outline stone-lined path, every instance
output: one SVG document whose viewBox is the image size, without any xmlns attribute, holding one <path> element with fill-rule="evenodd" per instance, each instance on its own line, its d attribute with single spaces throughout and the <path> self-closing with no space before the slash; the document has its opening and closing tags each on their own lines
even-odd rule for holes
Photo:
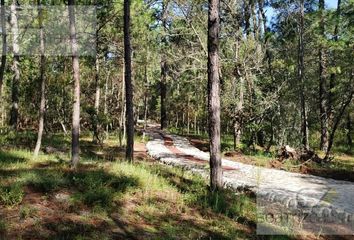
<svg viewBox="0 0 354 240">
<path fill-rule="evenodd" d="M 259 198 L 266 201 L 279 203 L 286 208 L 296 210 L 301 209 L 314 211 L 317 216 L 326 219 L 328 219 L 347 226 L 346 234 L 354 235 L 354 183 L 350 182 L 330 179 L 309 175 L 288 172 L 281 170 L 271 169 L 249 165 L 224 159 L 223 158 L 222 163 L 224 174 L 224 181 L 226 186 L 234 189 L 247 188 L 253 190 Z M 165 134 L 155 130 L 151 130 L 148 134 L 153 139 L 147 143 L 147 149 L 150 155 L 156 159 L 166 164 L 183 167 L 189 170 L 207 177 L 209 176 L 208 166 L 209 154 L 198 149 L 191 145 L 187 139 L 179 136 Z"/>
</svg>

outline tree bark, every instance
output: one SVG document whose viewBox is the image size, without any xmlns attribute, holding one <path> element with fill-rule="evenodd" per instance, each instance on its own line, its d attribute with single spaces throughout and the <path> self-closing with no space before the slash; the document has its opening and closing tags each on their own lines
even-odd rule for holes
<svg viewBox="0 0 354 240">
<path fill-rule="evenodd" d="M 194 127 L 193 125 L 194 129 L 194 133 L 196 136 L 197 132 L 197 115 L 195 112 L 194 119 Z"/>
<path fill-rule="evenodd" d="M 239 57 L 239 51 L 240 45 L 239 45 L 241 40 L 238 34 L 239 27 L 238 24 L 240 23 L 236 23 L 236 27 L 235 50 L 235 60 L 234 79 L 234 84 L 235 94 L 237 89 L 236 85 L 237 79 L 238 77 L 240 80 L 239 96 L 239 100 L 235 107 L 234 111 L 235 118 L 233 124 L 233 134 L 234 150 L 236 150 L 238 145 L 240 145 L 241 141 L 241 136 L 243 112 L 244 94 L 244 79 L 241 75 L 239 67 L 240 66 Z"/>
<path fill-rule="evenodd" d="M 185 114 L 183 111 L 182 116 L 182 135 L 184 135 L 185 121 Z"/>
<path fill-rule="evenodd" d="M 256 0 L 251 0 L 250 3 L 250 9 L 252 21 L 253 32 L 254 38 L 256 41 L 259 40 L 259 35 L 260 37 L 259 30 L 259 26 L 257 20 L 256 12 L 255 10 L 255 6 Z"/>
<path fill-rule="evenodd" d="M 303 40 L 304 30 L 304 0 L 300 0 L 300 6 L 299 27 L 298 52 L 298 78 L 300 85 L 300 94 L 301 116 L 301 122 L 302 140 L 302 144 L 304 149 L 307 150 L 309 149 L 308 132 L 308 125 L 307 112 L 306 105 L 305 92 L 304 71 L 304 44 Z"/>
<path fill-rule="evenodd" d="M 187 110 L 186 108 L 187 114 L 187 133 L 189 136 L 190 132 L 190 116 L 189 109 L 189 105 L 190 99 L 189 101 L 189 96 L 188 94 L 187 101 Z"/>
<path fill-rule="evenodd" d="M 99 75 L 100 71 L 99 58 L 98 49 L 96 49 L 95 60 L 95 107 L 96 113 L 98 116 L 99 110 L 100 100 L 101 94 L 100 79 Z M 99 40 L 99 29 L 96 29 L 95 36 L 96 40 L 96 44 L 98 44 Z M 97 0 L 95 0 L 94 3 L 97 8 L 97 4 L 98 6 Z"/>
<path fill-rule="evenodd" d="M 122 70 L 122 78 L 121 95 L 121 99 L 122 105 L 120 117 L 120 122 L 119 141 L 119 146 L 122 147 L 125 142 L 126 131 L 125 118 L 125 111 L 126 107 L 125 100 L 125 71 L 123 66 Z M 124 66 L 124 58 L 123 60 L 123 64 Z"/>
<path fill-rule="evenodd" d="M 328 113 L 328 120 L 333 121 L 334 106 L 334 101 L 333 90 L 335 86 L 336 73 L 331 73 L 330 78 L 328 98 L 328 105 L 327 109 Z M 338 0 L 337 3 L 336 18 L 336 22 L 334 32 L 334 42 L 337 42 L 339 38 L 338 39 L 339 31 L 339 26 L 341 11 L 341 0 Z M 336 54 L 332 53 L 332 61 L 331 65 L 334 66 L 335 66 L 335 55 Z"/>
<path fill-rule="evenodd" d="M 148 105 L 148 100 L 149 88 L 150 86 L 147 71 L 147 67 L 145 64 L 145 68 L 144 71 L 146 87 L 144 97 L 144 127 L 143 136 L 143 140 L 145 140 L 145 138 L 147 127 L 147 123 Z"/>
<path fill-rule="evenodd" d="M 131 71 L 132 71 L 131 66 L 131 55 L 130 32 L 130 0 L 124 0 L 124 48 L 125 70 L 125 76 L 126 98 L 126 127 L 127 135 L 126 156 L 126 160 L 133 161 L 134 143 L 134 124 L 133 101 L 133 89 Z"/>
<path fill-rule="evenodd" d="M 109 77 L 107 76 L 105 81 L 104 98 L 104 106 L 103 113 L 106 115 L 108 112 L 108 106 L 107 108 L 108 104 L 108 83 Z M 124 101 L 124 96 L 123 99 Z"/>
<path fill-rule="evenodd" d="M 0 15 L 2 34 L 2 44 L 3 42 L 2 49 L 2 53 L 0 71 L 0 100 L 2 103 L 1 99 L 2 95 L 2 88 L 5 70 L 6 63 L 7 49 L 7 41 L 6 24 L 5 7 L 4 0 L 1 0 L 1 10 Z"/>
<path fill-rule="evenodd" d="M 328 125 L 327 110 L 326 95 L 325 97 L 326 89 L 326 70 L 325 55 L 325 51 L 324 47 L 322 43 L 320 43 L 319 50 L 319 89 L 320 111 L 321 132 L 320 149 L 325 152 L 326 152 L 328 147 Z M 320 41 L 325 38 L 325 27 L 324 18 L 325 4 L 324 0 L 319 0 L 320 22 L 320 35 L 322 39 Z"/>
<path fill-rule="evenodd" d="M 348 147 L 351 151 L 353 143 L 352 134 L 352 122 L 350 113 L 348 110 L 347 117 L 347 122 L 346 126 L 347 130 L 347 141 Z"/>
<path fill-rule="evenodd" d="M 100 139 L 99 132 L 100 125 L 99 120 L 99 111 L 101 91 L 99 73 L 99 57 L 98 53 L 96 53 L 95 58 L 95 95 L 94 110 L 95 108 L 93 119 L 93 142 L 95 143 L 103 141 Z M 96 29 L 96 42 L 98 42 L 98 32 Z"/>
<path fill-rule="evenodd" d="M 263 34 L 264 36 L 267 31 L 266 24 L 267 20 L 264 10 L 264 0 L 258 0 L 259 16 L 260 26 L 262 23 L 263 29 L 262 35 Z"/>
<path fill-rule="evenodd" d="M 45 93 L 46 86 L 45 73 L 45 43 L 43 25 L 43 21 L 41 0 L 38 0 L 38 15 L 40 31 L 40 55 L 41 53 L 40 60 L 40 79 L 39 79 L 41 83 L 41 96 L 39 114 L 39 123 L 37 140 L 34 152 L 34 157 L 37 157 L 41 146 L 43 133 L 44 126 L 45 104 L 46 100 Z"/>
<path fill-rule="evenodd" d="M 95 65 L 95 107 L 94 105 L 97 115 L 99 111 L 100 100 L 101 92 L 101 91 L 99 75 L 99 58 L 98 54 L 96 54 Z"/>
<path fill-rule="evenodd" d="M 346 101 L 343 102 L 338 115 L 335 120 L 331 132 L 329 136 L 329 142 L 326 154 L 324 159 L 325 161 L 329 159 L 332 147 L 334 142 L 335 133 L 338 127 L 347 106 L 349 105 L 353 98 L 353 92 L 352 90 Z M 351 74 L 353 78 L 353 73 L 351 73 Z"/>
<path fill-rule="evenodd" d="M 210 152 L 210 183 L 211 191 L 216 191 L 223 187 L 221 160 L 220 129 L 220 87 L 219 64 L 219 43 L 220 21 L 219 12 L 220 4 L 220 0 L 209 0 L 208 23 L 208 101 L 209 123 Z"/>
<path fill-rule="evenodd" d="M 242 125 L 243 117 L 243 113 L 244 95 L 244 78 L 242 77 L 240 77 L 240 82 L 239 97 L 239 101 L 236 108 L 236 116 L 234 124 L 234 150 L 238 149 L 237 148 L 241 143 Z"/>
<path fill-rule="evenodd" d="M 16 131 L 18 126 L 19 105 L 18 107 L 19 99 L 19 88 L 20 74 L 19 63 L 20 59 L 19 54 L 19 48 L 18 39 L 19 35 L 18 31 L 17 8 L 17 1 L 13 0 L 10 8 L 11 10 L 11 19 L 10 21 L 11 29 L 13 37 L 13 64 L 12 69 L 14 73 L 12 84 L 12 104 L 10 116 L 10 124 Z"/>
<path fill-rule="evenodd" d="M 79 153 L 80 149 L 79 145 L 80 123 L 80 74 L 79 63 L 78 48 L 76 36 L 75 10 L 75 0 L 70 0 L 68 1 L 70 32 L 70 36 L 72 53 L 73 71 L 74 86 L 73 93 L 73 104 L 72 127 L 72 150 L 71 165 L 75 170 L 79 161 Z"/>
<path fill-rule="evenodd" d="M 251 18 L 250 9 L 250 5 L 248 0 L 244 0 L 243 4 L 244 6 L 243 11 L 245 27 L 245 32 L 248 37 L 250 33 L 250 16 Z"/>
<path fill-rule="evenodd" d="M 167 22 L 168 4 L 163 0 L 162 3 L 162 26 L 164 33 L 162 37 L 162 46 L 161 61 L 160 66 L 161 64 L 161 70 L 160 91 L 160 115 L 161 113 L 160 119 L 161 129 L 163 129 L 167 128 L 167 108 L 166 104 L 167 88 L 167 82 L 166 84 L 167 76 L 167 65 L 166 54 L 164 53 L 167 42 L 165 34 L 165 32 L 167 29 Z"/>
</svg>

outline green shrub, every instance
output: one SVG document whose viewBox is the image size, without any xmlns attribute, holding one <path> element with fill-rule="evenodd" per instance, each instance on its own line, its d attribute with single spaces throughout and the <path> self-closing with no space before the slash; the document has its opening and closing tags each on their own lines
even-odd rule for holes
<svg viewBox="0 0 354 240">
<path fill-rule="evenodd" d="M 13 206 L 18 204 L 21 203 L 24 195 L 24 193 L 21 185 L 17 184 L 13 184 L 15 185 L 5 186 L 0 186 L 0 203 L 6 206 Z"/>
</svg>

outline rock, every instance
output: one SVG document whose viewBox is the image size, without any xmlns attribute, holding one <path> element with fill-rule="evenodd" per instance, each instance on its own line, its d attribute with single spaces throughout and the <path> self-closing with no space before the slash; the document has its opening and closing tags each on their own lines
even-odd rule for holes
<svg viewBox="0 0 354 240">
<path fill-rule="evenodd" d="M 57 193 L 55 196 L 56 200 L 58 200 L 60 202 L 68 202 L 70 198 L 70 195 L 66 193 Z"/>
</svg>

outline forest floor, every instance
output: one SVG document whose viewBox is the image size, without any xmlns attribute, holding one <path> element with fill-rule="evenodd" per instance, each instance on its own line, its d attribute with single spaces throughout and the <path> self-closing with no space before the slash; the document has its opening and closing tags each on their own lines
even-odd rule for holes
<svg viewBox="0 0 354 240">
<path fill-rule="evenodd" d="M 302 232 L 306 231 L 342 234 L 349 234 L 352 238 L 353 231 L 352 220 L 354 215 L 353 196 L 354 184 L 347 181 L 341 181 L 310 175 L 294 173 L 250 165 L 228 160 L 224 158 L 222 159 L 223 177 L 225 184 L 236 192 L 240 189 L 248 189 L 255 193 L 257 197 L 257 206 L 259 210 L 265 207 L 264 211 L 277 210 L 271 214 L 277 217 L 280 213 L 290 217 L 300 216 L 300 218 L 290 225 L 281 226 L 286 231 L 290 230 Z M 148 132 L 151 138 L 147 145 L 149 153 L 164 164 L 181 167 L 191 172 L 197 173 L 207 178 L 209 174 L 209 156 L 208 152 L 204 152 L 193 146 L 186 138 L 176 135 L 171 135 L 152 127 Z M 269 201 L 263 205 L 261 203 Z M 309 213 L 311 217 L 307 218 Z"/>
<path fill-rule="evenodd" d="M 147 156 L 144 142 L 139 136 L 135 146 L 135 160 L 133 164 L 123 161 L 124 149 L 117 146 L 116 138 L 112 137 L 102 145 L 93 144 L 90 137 L 81 139 L 81 160 L 77 172 L 72 171 L 69 167 L 70 138 L 62 135 L 55 135 L 45 138 L 44 149 L 52 152 L 39 155 L 39 159 L 33 159 L 29 146 L 33 145 L 34 133 L 24 133 L 20 136 L 11 136 L 2 142 L 0 154 L 0 239 L 145 239 L 290 239 L 286 237 L 265 237 L 255 235 L 255 200 L 252 196 L 242 195 L 227 191 L 215 195 L 208 192 L 205 180 L 177 168 L 165 166 Z"/>
<path fill-rule="evenodd" d="M 307 174 L 329 178 L 354 182 L 354 155 L 347 152 L 343 152 L 335 151 L 333 160 L 328 163 L 320 164 L 313 162 L 308 162 L 304 164 L 296 160 L 289 159 L 283 162 L 280 162 L 276 159 L 275 152 L 267 153 L 260 147 L 256 146 L 254 150 L 247 149 L 241 147 L 238 151 L 229 150 L 233 148 L 233 143 L 229 140 L 224 140 L 222 144 L 223 156 L 226 159 L 243 163 L 262 167 L 278 169 L 299 173 Z M 198 135 L 185 135 L 193 146 L 194 146 L 202 151 L 208 151 L 209 143 L 206 137 Z M 318 152 L 319 156 L 323 156 L 323 153 Z"/>
<path fill-rule="evenodd" d="M 135 163 L 123 162 L 124 148 L 118 147 L 117 138 L 112 136 L 102 145 L 92 143 L 90 137 L 81 137 L 81 159 L 77 172 L 72 171 L 69 166 L 70 138 L 61 134 L 48 136 L 44 140 L 44 148 L 48 153 L 42 153 L 37 159 L 33 159 L 29 146 L 35 143 L 35 135 L 30 132 L 0 138 L 0 239 L 98 239 L 102 240 L 107 239 L 338 239 L 337 237 L 291 236 L 256 236 L 256 204 L 254 196 L 246 193 L 240 194 L 227 190 L 212 195 L 207 189 L 205 180 L 179 168 L 162 165 L 148 156 L 146 152 L 145 142 L 138 135 L 135 147 Z"/>
</svg>

